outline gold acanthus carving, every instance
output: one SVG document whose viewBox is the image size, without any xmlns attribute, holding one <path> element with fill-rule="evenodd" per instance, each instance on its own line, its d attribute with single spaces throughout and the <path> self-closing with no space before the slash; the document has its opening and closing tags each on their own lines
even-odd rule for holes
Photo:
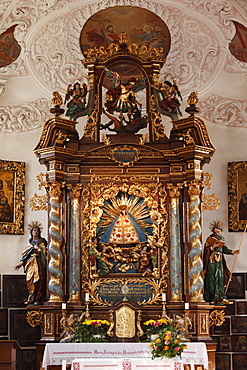
<svg viewBox="0 0 247 370">
<path fill-rule="evenodd" d="M 203 193 L 201 198 L 202 204 L 202 211 L 207 210 L 215 210 L 219 209 L 220 204 L 220 200 L 219 199 L 214 192 L 210 195 L 207 195 Z M 202 186 L 207 187 L 208 190 L 212 188 L 211 180 L 213 176 L 211 173 L 205 172 L 207 173 L 202 172 L 203 177 Z"/>
<path fill-rule="evenodd" d="M 29 202 L 29 206 L 32 212 L 33 211 L 38 211 L 43 210 L 47 211 L 48 207 L 48 198 L 47 194 L 42 195 L 42 196 L 36 194 L 36 192 L 32 198 L 31 198 Z"/>
<path fill-rule="evenodd" d="M 44 314 L 42 310 L 41 312 L 40 310 L 38 311 L 28 311 L 27 314 L 26 318 L 29 325 L 33 326 L 31 327 L 42 326 L 43 324 L 43 318 Z"/>
<path fill-rule="evenodd" d="M 180 192 L 181 188 L 182 190 L 183 184 L 179 183 L 176 185 L 171 184 L 173 183 L 170 183 L 166 184 L 166 189 L 168 190 L 169 194 L 170 197 L 173 198 L 177 199 L 180 197 L 181 191 Z"/>
<path fill-rule="evenodd" d="M 150 103 L 151 112 L 151 116 L 152 124 L 154 135 L 154 139 L 157 140 L 162 137 L 165 137 L 165 129 L 163 125 L 162 124 L 161 116 L 159 112 L 157 110 L 157 105 L 156 100 L 154 95 L 151 95 L 151 100 L 150 98 L 151 105 Z"/>
<path fill-rule="evenodd" d="M 106 48 L 101 45 L 98 49 L 96 46 L 85 51 L 86 58 L 82 63 L 87 64 L 90 62 L 94 63 L 98 60 L 101 61 L 105 61 L 111 57 L 118 54 L 121 46 L 112 43 Z M 159 60 L 163 62 L 166 60 L 160 57 L 163 51 L 163 48 L 152 48 L 145 45 L 140 46 L 134 43 L 132 43 L 127 46 L 127 51 L 129 55 L 133 55 L 139 57 L 142 61 L 155 60 Z M 127 45 L 128 41 L 126 33 L 122 33 L 119 35 L 120 39 L 120 44 Z"/>
<path fill-rule="evenodd" d="M 190 183 L 188 185 L 188 193 L 190 197 L 194 197 L 192 196 L 198 197 L 201 193 L 201 182 L 197 180 L 193 179 L 195 180 L 190 181 Z"/>
<path fill-rule="evenodd" d="M 43 210 L 47 211 L 48 207 L 48 196 L 47 194 L 41 195 L 39 195 L 35 193 L 33 197 L 30 199 L 29 206 L 32 211 L 38 211 Z M 45 178 L 45 174 L 41 173 L 36 176 L 36 177 L 38 181 L 38 189 L 40 190 L 44 187 L 46 190 L 48 186 L 47 180 L 46 182 Z"/>
<path fill-rule="evenodd" d="M 213 325 L 217 326 L 221 326 L 225 321 L 226 320 L 225 315 L 225 314 L 224 310 L 214 310 L 210 313 L 209 318 L 209 326 L 213 326 Z"/>
<path fill-rule="evenodd" d="M 84 137 L 89 138 L 93 139 L 91 140 L 96 140 L 97 128 L 97 123 L 99 107 L 99 100 L 97 95 L 95 95 L 94 102 L 94 106 L 93 110 L 89 116 L 87 122 L 86 126 L 84 129 Z"/>
<path fill-rule="evenodd" d="M 202 211 L 207 210 L 218 210 L 220 205 L 220 201 L 218 197 L 217 197 L 215 193 L 213 193 L 210 195 L 202 194 L 202 199 L 201 197 L 202 203 Z"/>
<path fill-rule="evenodd" d="M 67 187 L 69 191 L 69 195 L 71 199 L 76 199 L 80 198 L 81 194 L 81 191 L 83 187 L 83 184 L 79 184 L 79 183 L 75 185 L 69 184 L 68 183 Z"/>
</svg>

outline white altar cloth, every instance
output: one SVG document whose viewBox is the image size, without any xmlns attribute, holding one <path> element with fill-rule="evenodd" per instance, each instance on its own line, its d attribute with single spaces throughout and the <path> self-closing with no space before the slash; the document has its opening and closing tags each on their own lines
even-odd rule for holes
<svg viewBox="0 0 247 370">
<path fill-rule="evenodd" d="M 107 370 L 111 369 L 116 370 L 173 370 L 183 370 L 183 364 L 182 360 L 162 359 L 164 360 L 157 359 L 153 360 L 149 358 L 143 358 L 145 359 L 137 358 L 132 358 L 130 359 L 77 359 L 73 360 L 71 370 Z"/>
<path fill-rule="evenodd" d="M 47 370 L 47 366 L 57 365 L 61 365 L 63 360 L 66 360 L 66 363 L 71 365 L 74 359 L 107 359 L 105 358 L 118 359 L 143 358 L 151 359 L 151 350 L 148 343 L 117 342 L 119 343 L 47 343 L 45 349 L 43 357 L 42 368 Z M 192 363 L 200 365 L 204 365 L 204 369 L 208 369 L 208 359 L 206 345 L 204 342 L 185 342 L 188 348 L 182 352 L 182 358 L 183 364 L 187 364 Z"/>
</svg>

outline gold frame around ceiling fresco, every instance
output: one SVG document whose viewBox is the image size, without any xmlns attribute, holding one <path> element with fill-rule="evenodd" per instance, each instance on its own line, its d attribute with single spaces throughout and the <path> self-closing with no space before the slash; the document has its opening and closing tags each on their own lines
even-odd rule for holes
<svg viewBox="0 0 247 370">
<path fill-rule="evenodd" d="M 0 160 L 0 228 L 0 234 L 13 234 L 20 235 L 24 234 L 24 218 L 25 196 L 25 163 L 23 162 L 4 161 Z"/>
</svg>

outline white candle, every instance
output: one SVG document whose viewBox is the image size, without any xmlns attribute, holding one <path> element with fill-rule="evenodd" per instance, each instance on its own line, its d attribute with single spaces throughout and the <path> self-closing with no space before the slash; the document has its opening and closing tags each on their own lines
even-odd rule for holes
<svg viewBox="0 0 247 370">
<path fill-rule="evenodd" d="M 62 370 L 66 370 L 66 360 L 62 360 Z"/>
<path fill-rule="evenodd" d="M 88 302 L 89 300 L 89 293 L 86 293 L 85 296 L 85 301 Z"/>
<path fill-rule="evenodd" d="M 189 303 L 187 301 L 185 304 L 185 310 L 188 310 L 189 308 Z"/>
<path fill-rule="evenodd" d="M 62 310 L 66 310 L 66 303 L 62 303 Z"/>
<path fill-rule="evenodd" d="M 162 301 L 165 302 L 166 300 L 166 293 L 162 293 Z"/>
</svg>

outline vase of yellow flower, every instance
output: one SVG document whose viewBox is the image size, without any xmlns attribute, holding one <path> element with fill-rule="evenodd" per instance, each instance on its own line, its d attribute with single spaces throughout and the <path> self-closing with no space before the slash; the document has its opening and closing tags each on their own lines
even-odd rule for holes
<svg viewBox="0 0 247 370">
<path fill-rule="evenodd" d="M 147 327 L 147 339 L 150 343 L 152 359 L 159 357 L 164 358 L 162 357 L 173 358 L 179 355 L 181 358 L 181 353 L 188 347 L 182 343 L 181 339 L 177 330 L 174 326 L 171 321 L 164 319 L 158 320 L 149 320 L 144 323 Z"/>
<path fill-rule="evenodd" d="M 85 320 L 84 322 L 80 323 L 77 324 L 75 330 L 75 334 L 73 335 L 72 342 L 108 342 L 107 338 L 106 340 L 106 335 L 108 328 L 110 324 L 107 320 Z"/>
</svg>

